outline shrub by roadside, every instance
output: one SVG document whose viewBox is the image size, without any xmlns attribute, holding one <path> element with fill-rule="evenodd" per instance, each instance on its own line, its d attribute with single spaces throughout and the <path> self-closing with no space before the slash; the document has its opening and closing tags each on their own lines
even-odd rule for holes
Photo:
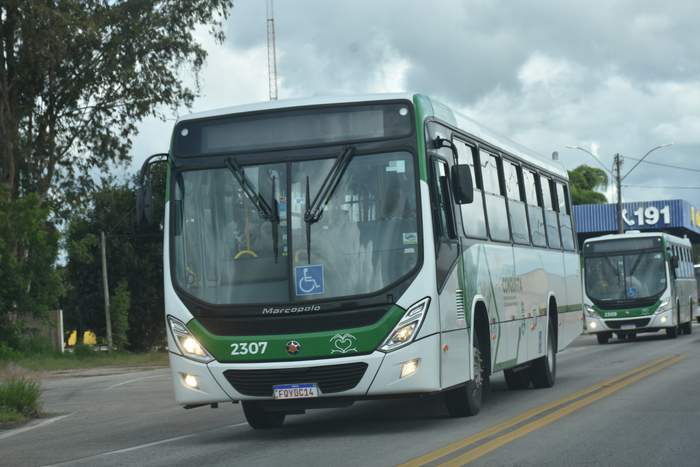
<svg viewBox="0 0 700 467">
<path fill-rule="evenodd" d="M 40 398 L 41 392 L 40 384 L 35 380 L 27 376 L 16 374 L 11 374 L 0 382 L 0 423 L 6 423 L 19 422 L 26 419 L 39 416 L 41 412 Z"/>
</svg>

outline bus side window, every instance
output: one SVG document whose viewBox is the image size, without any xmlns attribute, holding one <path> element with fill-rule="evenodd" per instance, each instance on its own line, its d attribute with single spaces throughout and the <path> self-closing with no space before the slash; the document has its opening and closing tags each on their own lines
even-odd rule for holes
<svg viewBox="0 0 700 467">
<path fill-rule="evenodd" d="M 464 204 L 460 206 L 462 216 L 462 226 L 466 236 L 482 238 L 487 238 L 487 233 L 486 220 L 484 208 L 481 174 L 476 148 L 455 138 L 454 143 L 457 149 L 458 155 L 458 164 L 469 164 L 474 188 L 474 199 L 472 203 L 468 204 Z"/>
<path fill-rule="evenodd" d="M 520 182 L 519 167 L 512 163 L 504 160 L 503 163 L 505 183 L 509 207 L 510 222 L 513 241 L 516 243 L 530 245 L 530 240 L 525 203 L 523 201 L 523 195 Z"/>
<path fill-rule="evenodd" d="M 569 250 L 575 250 L 574 235 L 572 225 L 571 214 L 568 196 L 568 189 L 564 184 L 557 182 L 556 184 L 558 205 L 560 229 L 561 237 L 564 249 Z"/>
<path fill-rule="evenodd" d="M 510 235 L 508 217 L 504 192 L 505 184 L 501 184 L 501 170 L 499 166 L 499 159 L 485 151 L 480 151 L 479 157 L 480 161 L 489 232 L 492 240 L 510 242 Z"/>
<path fill-rule="evenodd" d="M 542 192 L 542 196 L 545 212 L 545 223 L 547 231 L 548 243 L 550 248 L 559 249 L 561 248 L 561 244 L 558 225 L 558 217 L 557 213 L 554 209 L 553 193 L 551 187 L 552 182 L 549 178 L 542 176 L 540 178 L 540 184 Z"/>
<path fill-rule="evenodd" d="M 525 194 L 529 220 L 529 224 L 532 242 L 536 246 L 547 247 L 545 228 L 542 206 L 541 198 L 538 194 L 537 174 L 529 170 L 523 170 Z"/>
</svg>

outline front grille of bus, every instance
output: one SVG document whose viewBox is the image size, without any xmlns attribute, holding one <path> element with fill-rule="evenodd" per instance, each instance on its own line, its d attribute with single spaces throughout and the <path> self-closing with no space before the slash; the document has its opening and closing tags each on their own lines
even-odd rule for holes
<svg viewBox="0 0 700 467">
<path fill-rule="evenodd" d="M 336 393 L 352 389 L 357 386 L 367 370 L 368 364 L 361 362 L 347 364 L 297 368 L 261 370 L 226 370 L 223 375 L 233 387 L 240 393 L 248 396 L 269 397 L 273 395 L 273 386 L 283 384 L 316 383 L 323 394 Z"/>
<path fill-rule="evenodd" d="M 619 329 L 623 325 L 633 325 L 638 328 L 646 326 L 650 322 L 650 318 L 642 318 L 638 319 L 630 319 L 615 321 L 605 321 L 605 323 L 609 328 L 614 329 Z"/>
<path fill-rule="evenodd" d="M 223 336 L 239 336 L 274 335 L 307 332 L 319 332 L 368 326 L 376 323 L 383 318 L 390 307 L 365 309 L 286 316 L 234 317 L 208 317 L 202 316 L 197 319 L 210 333 Z"/>
</svg>

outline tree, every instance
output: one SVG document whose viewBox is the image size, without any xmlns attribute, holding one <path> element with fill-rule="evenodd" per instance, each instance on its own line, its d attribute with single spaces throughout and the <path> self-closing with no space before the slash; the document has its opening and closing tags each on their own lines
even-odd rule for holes
<svg viewBox="0 0 700 467">
<path fill-rule="evenodd" d="M 146 116 L 165 116 L 166 112 L 190 105 L 199 89 L 197 77 L 207 54 L 196 39 L 195 30 L 205 24 L 218 42 L 223 40 L 222 24 L 232 6 L 231 0 L 2 0 L 0 6 L 0 215 L 0 335 L 8 329 L 6 318 L 10 312 L 38 314 L 55 305 L 60 295 L 59 274 L 54 266 L 58 253 L 55 221 L 75 214 L 76 208 L 90 210 L 88 194 L 96 190 L 95 173 L 108 173 L 112 165 L 127 163 L 137 123 Z M 75 221 L 72 248 L 75 261 L 67 270 L 72 279 L 67 289 L 73 300 L 88 302 L 101 287 L 93 289 L 81 288 L 88 296 L 76 297 L 75 285 L 91 284 L 93 264 L 87 258 L 96 244 L 89 223 Z M 189 85 L 182 80 L 183 72 L 192 72 L 193 84 Z M 75 271 L 82 253 L 85 270 Z"/>
<path fill-rule="evenodd" d="M 601 169 L 588 166 L 584 164 L 579 166 L 573 170 L 568 172 L 572 199 L 574 205 L 583 204 L 602 204 L 607 203 L 606 196 L 595 190 L 604 189 L 608 186 L 608 177 L 606 172 Z"/>
<path fill-rule="evenodd" d="M 131 295 L 127 281 L 123 278 L 116 288 L 110 309 L 113 343 L 117 349 L 122 349 L 128 347 L 128 337 L 127 333 L 129 326 L 129 313 L 131 305 Z"/>
<path fill-rule="evenodd" d="M 67 327 L 83 330 L 91 329 L 101 336 L 105 336 L 105 318 L 102 287 L 99 236 L 101 231 L 106 232 L 106 252 L 112 309 L 113 339 L 119 347 L 134 350 L 147 350 L 164 342 L 163 256 L 162 230 L 159 225 L 152 226 L 147 230 L 135 230 L 135 190 L 132 183 L 118 183 L 109 179 L 96 193 L 89 209 L 77 211 L 69 221 L 66 243 L 68 258 L 65 275 L 67 290 L 64 306 L 64 315 Z M 157 197 L 154 204 L 157 218 L 163 218 L 165 186 L 165 177 L 155 176 L 153 190 Z M 124 329 L 126 341 L 119 345 L 117 341 L 119 329 Z M 117 323 L 117 315 L 126 318 L 126 322 Z"/>
<path fill-rule="evenodd" d="M 131 141 L 137 130 L 135 124 L 148 115 L 162 116 L 163 109 L 172 109 L 191 104 L 198 89 L 198 80 L 190 87 L 181 81 L 181 72 L 188 67 L 197 77 L 207 53 L 195 39 L 194 32 L 199 25 L 210 25 L 210 31 L 218 41 L 224 40 L 221 25 L 232 6 L 232 0 L 57 0 L 39 2 L 35 0 L 7 0 L 0 4 L 0 179 L 11 198 L 34 192 L 43 200 L 78 202 L 93 186 L 91 171 L 108 169 L 110 164 L 130 161 Z"/>
<path fill-rule="evenodd" d="M 15 348 L 21 335 L 21 327 L 17 326 L 17 319 L 29 312 L 35 316 L 42 317 L 48 310 L 55 309 L 62 291 L 60 274 L 54 264 L 58 249 L 58 232 L 49 219 L 49 210 L 42 206 L 37 195 L 29 195 L 20 199 L 14 200 L 3 194 L 0 186 L 0 342 L 6 342 Z"/>
</svg>

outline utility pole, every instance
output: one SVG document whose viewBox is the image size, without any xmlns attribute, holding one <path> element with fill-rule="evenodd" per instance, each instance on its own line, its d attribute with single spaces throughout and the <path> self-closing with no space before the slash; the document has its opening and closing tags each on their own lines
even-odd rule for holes
<svg viewBox="0 0 700 467">
<path fill-rule="evenodd" d="M 615 177 L 616 182 L 617 198 L 617 211 L 618 233 L 620 234 L 624 233 L 624 224 L 622 202 L 622 176 L 621 172 L 622 164 L 622 156 L 617 152 L 614 157 Z"/>
<path fill-rule="evenodd" d="M 101 231 L 101 251 L 102 273 L 102 277 L 104 296 L 106 329 L 108 348 L 112 350 L 112 333 L 110 311 L 110 305 L 108 281 L 107 271 L 106 248 L 106 240 L 104 231 Z"/>
<path fill-rule="evenodd" d="M 623 158 L 619 153 L 615 154 L 612 171 L 599 159 L 597 155 L 582 147 L 578 146 L 573 146 L 567 145 L 566 148 L 579 150 L 588 154 L 596 160 L 615 182 L 617 194 L 617 211 L 618 233 L 624 233 L 624 221 L 622 211 L 622 181 L 641 163 L 652 153 L 657 150 L 668 147 L 673 145 L 673 143 L 666 143 L 652 148 L 640 159 L 637 162 L 626 174 L 622 175 L 621 171 L 623 162 Z"/>
<path fill-rule="evenodd" d="M 276 51 L 274 16 L 273 6 L 273 0 L 267 0 L 267 39 L 268 61 L 269 94 L 270 100 L 278 100 L 277 74 Z"/>
</svg>

